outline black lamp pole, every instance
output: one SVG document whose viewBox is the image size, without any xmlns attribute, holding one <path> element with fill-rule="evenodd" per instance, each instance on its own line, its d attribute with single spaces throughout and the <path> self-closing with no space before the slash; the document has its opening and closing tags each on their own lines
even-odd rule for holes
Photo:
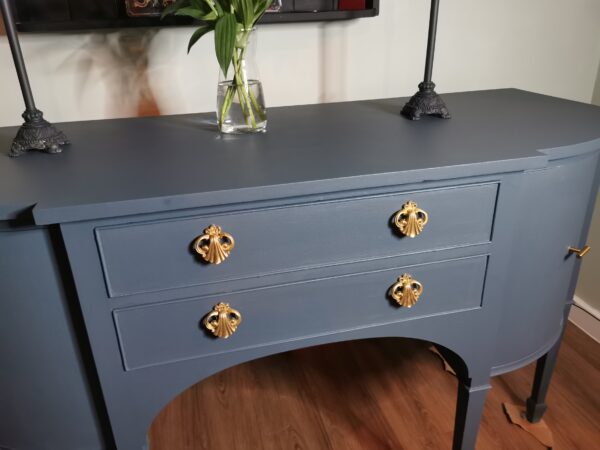
<svg viewBox="0 0 600 450">
<path fill-rule="evenodd" d="M 431 6 L 427 49 L 424 81 L 419 84 L 419 90 L 402 109 L 401 114 L 406 117 L 412 120 L 419 120 L 422 115 L 430 115 L 446 119 L 450 118 L 450 114 L 444 102 L 441 98 L 435 91 L 435 85 L 432 80 L 433 65 L 439 8 L 439 0 L 432 0 Z"/>
<path fill-rule="evenodd" d="M 30 150 L 38 150 L 50 153 L 58 153 L 62 151 L 61 146 L 68 144 L 68 140 L 64 134 L 43 118 L 43 113 L 36 108 L 17 34 L 11 7 L 10 0 L 0 0 L 0 7 L 3 17 L 7 35 L 20 85 L 26 108 L 22 116 L 25 121 L 18 131 L 10 149 L 9 156 L 16 157 Z"/>
</svg>

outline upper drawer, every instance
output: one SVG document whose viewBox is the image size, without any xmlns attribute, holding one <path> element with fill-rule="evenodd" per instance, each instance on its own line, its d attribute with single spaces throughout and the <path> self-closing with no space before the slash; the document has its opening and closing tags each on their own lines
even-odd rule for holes
<svg viewBox="0 0 600 450">
<path fill-rule="evenodd" d="M 203 216 L 96 228 L 96 234 L 109 296 L 115 297 L 266 275 L 317 266 L 384 257 L 443 248 L 490 242 L 498 185 L 490 183 L 424 191 L 357 198 Z M 216 224 L 233 237 L 235 244 L 229 257 L 219 265 L 206 263 L 193 249 L 193 243 L 210 224 Z M 394 224 L 393 216 L 409 201 L 415 202 L 429 217 L 421 233 L 414 238 L 405 237 Z"/>
</svg>

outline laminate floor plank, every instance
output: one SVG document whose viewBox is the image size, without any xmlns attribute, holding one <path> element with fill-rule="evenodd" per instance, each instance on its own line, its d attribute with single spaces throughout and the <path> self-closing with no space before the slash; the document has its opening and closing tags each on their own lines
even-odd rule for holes
<svg viewBox="0 0 600 450">
<path fill-rule="evenodd" d="M 261 448 L 267 450 L 279 450 L 285 448 L 297 450 L 308 450 L 318 448 L 327 449 L 331 448 L 328 434 L 322 422 L 318 411 L 313 408 L 314 401 L 310 396 L 310 389 L 301 377 L 302 368 L 298 366 L 297 355 L 293 353 L 285 353 L 274 358 L 261 360 L 255 366 L 255 385 L 250 394 L 261 400 L 248 399 L 250 404 L 254 404 L 254 414 L 261 419 L 262 424 L 258 424 L 263 444 Z M 307 425 L 310 429 L 310 433 L 305 433 Z"/>
<path fill-rule="evenodd" d="M 457 382 L 454 376 L 444 371 L 440 360 L 428 350 L 429 343 L 407 339 L 389 338 L 340 343 L 284 353 L 233 367 L 193 386 L 175 399 L 157 416 L 150 431 L 151 450 L 397 450 L 450 449 L 454 418 Z M 569 323 L 548 397 L 549 408 L 544 419 L 553 432 L 557 450 L 600 450 L 600 345 Z M 532 364 L 519 370 L 494 378 L 487 398 L 477 446 L 477 450 L 543 450 L 544 446 L 533 437 L 508 421 L 502 407 L 502 402 L 522 404 L 529 395 L 535 366 Z"/>
<path fill-rule="evenodd" d="M 354 346 L 348 344 L 324 346 L 317 351 L 305 350 L 296 353 L 310 388 L 313 404 L 319 404 L 318 410 L 329 436 L 332 449 L 359 450 L 369 448 L 385 450 L 399 448 L 399 444 L 394 431 L 384 417 L 376 399 L 367 388 L 373 372 L 360 370 L 352 356 L 360 348 L 364 347 L 365 342 L 356 342 Z M 340 409 L 341 403 L 348 406 Z"/>
</svg>

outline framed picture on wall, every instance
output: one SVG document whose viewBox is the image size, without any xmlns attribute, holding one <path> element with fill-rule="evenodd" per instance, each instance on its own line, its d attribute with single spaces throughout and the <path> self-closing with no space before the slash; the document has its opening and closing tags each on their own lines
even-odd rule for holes
<svg viewBox="0 0 600 450">
<path fill-rule="evenodd" d="M 14 6 L 18 31 L 24 32 L 36 32 L 97 29 L 109 28 L 186 26 L 194 25 L 194 20 L 189 17 L 168 17 L 161 21 L 163 9 L 176 0 L 10 0 Z M 273 0 L 273 4 L 261 19 L 259 23 L 279 23 L 342 20 L 371 17 L 379 15 L 379 0 Z"/>
<path fill-rule="evenodd" d="M 276 12 L 280 12 L 282 8 L 282 0 L 273 0 L 272 4 L 271 5 L 268 9 L 267 12 L 269 13 Z"/>
<path fill-rule="evenodd" d="M 132 17 L 157 16 L 161 14 L 163 9 L 175 0 L 125 0 L 127 16 Z"/>
</svg>

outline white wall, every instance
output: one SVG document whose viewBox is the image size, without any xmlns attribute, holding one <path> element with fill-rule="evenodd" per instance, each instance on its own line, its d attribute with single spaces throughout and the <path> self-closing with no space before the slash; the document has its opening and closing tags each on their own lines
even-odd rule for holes
<svg viewBox="0 0 600 450">
<path fill-rule="evenodd" d="M 592 103 L 596 105 L 600 106 L 600 65 L 599 63 L 598 70 L 593 96 Z"/>
<path fill-rule="evenodd" d="M 144 108 L 154 100 L 161 113 L 168 114 L 213 110 L 218 68 L 213 55 L 212 35 L 205 37 L 188 57 L 185 50 L 190 28 L 100 33 L 22 35 L 22 43 L 38 105 L 53 122 L 137 115 L 141 96 L 145 97 Z M 435 78 L 441 92 L 504 87 L 516 87 L 587 102 L 592 96 L 600 55 L 600 0 L 507 0 L 501 1 L 454 0 L 442 1 Z M 262 26 L 259 31 L 258 58 L 269 106 L 406 95 L 411 95 L 422 76 L 429 2 L 425 0 L 381 0 L 381 16 L 349 22 Z M 18 124 L 23 107 L 5 36 L 0 36 L 0 126 Z M 140 94 L 139 85 L 148 85 Z"/>
<path fill-rule="evenodd" d="M 587 320 L 584 329 L 594 336 L 600 336 L 600 277 L 598 276 L 600 273 L 600 195 L 597 200 L 594 214 L 588 238 L 588 244 L 592 247 L 592 251 L 583 259 L 576 292 L 576 304 L 586 310 L 589 314 L 597 319 L 597 321 Z M 593 99 L 593 103 L 600 106 L 600 65 L 599 65 L 594 95 Z"/>
</svg>

